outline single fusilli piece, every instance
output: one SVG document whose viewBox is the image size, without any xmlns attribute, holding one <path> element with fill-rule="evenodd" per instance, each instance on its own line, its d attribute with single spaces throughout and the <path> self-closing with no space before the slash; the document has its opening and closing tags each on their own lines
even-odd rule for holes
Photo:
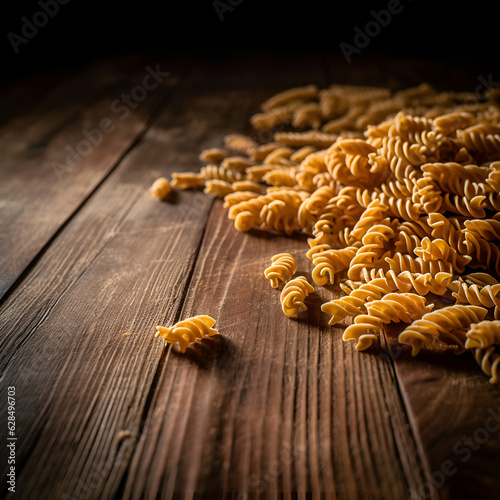
<svg viewBox="0 0 500 500">
<path fill-rule="evenodd" d="M 309 283 L 305 277 L 301 276 L 288 281 L 282 290 L 280 298 L 283 311 L 287 316 L 292 316 L 301 308 L 307 311 L 307 307 L 304 302 L 306 297 L 310 294 L 314 292 L 314 287 Z"/>
<path fill-rule="evenodd" d="M 171 327 L 167 327 L 157 326 L 157 330 L 156 337 L 161 336 L 166 343 L 174 344 L 173 348 L 181 353 L 185 353 L 188 345 L 198 339 L 200 339 L 218 334 L 218 331 L 211 327 L 215 324 L 215 320 L 208 316 L 200 315 L 180 321 Z"/>
<path fill-rule="evenodd" d="M 160 199 L 165 199 L 170 194 L 171 190 L 171 186 L 168 180 L 164 177 L 159 177 L 161 178 L 156 179 L 150 188 L 149 191 L 151 194 L 153 196 Z"/>
<path fill-rule="evenodd" d="M 191 172 L 173 172 L 171 186 L 183 189 L 188 189 L 200 187 L 204 186 L 205 182 L 203 174 L 199 173 Z"/>
<path fill-rule="evenodd" d="M 429 343 L 436 338 L 448 344 L 459 346 L 460 352 L 463 352 L 464 347 L 463 332 L 472 324 L 483 320 L 487 313 L 487 309 L 479 306 L 453 305 L 428 313 L 401 332 L 398 338 L 399 343 L 412 346 L 412 356 L 416 356 L 424 343 Z"/>
<path fill-rule="evenodd" d="M 391 293 L 384 296 L 382 299 L 370 302 L 366 304 L 367 314 L 361 314 L 356 317 L 353 324 L 346 329 L 343 335 L 343 340 L 348 340 L 353 339 L 357 341 L 355 348 L 358 350 L 363 350 L 371 346 L 372 343 L 378 339 L 378 333 L 382 324 L 388 324 L 392 322 L 398 322 L 402 321 L 408 323 L 422 316 L 427 313 L 433 308 L 433 304 L 426 305 L 426 299 L 416 294 L 406 293 Z"/>
<path fill-rule="evenodd" d="M 461 273 L 465 270 L 465 266 L 471 261 L 472 257 L 460 254 L 458 251 L 453 248 L 443 239 L 436 239 L 432 240 L 428 237 L 422 238 L 422 246 L 415 249 L 413 252 L 425 262 L 434 261 L 440 261 L 448 263 L 451 263 L 454 271 Z"/>
<path fill-rule="evenodd" d="M 333 284 L 335 275 L 338 272 L 348 268 L 352 260 L 355 256 L 361 244 L 357 243 L 355 245 L 340 249 L 329 249 L 316 253 L 312 258 L 314 266 L 312 273 L 313 280 L 320 285 L 325 285 L 329 283 Z"/>
<path fill-rule="evenodd" d="M 325 312 L 333 315 L 328 324 L 332 325 L 337 323 L 346 317 L 362 314 L 366 311 L 367 302 L 375 300 L 379 300 L 385 295 L 397 290 L 403 293 L 408 293 L 413 290 L 418 294 L 422 296 L 432 293 L 442 295 L 448 290 L 447 285 L 450 281 L 453 275 L 446 273 L 439 273 L 434 277 L 430 274 L 412 274 L 407 271 L 396 275 L 393 271 L 389 271 L 385 276 L 373 279 L 367 283 L 363 283 L 357 288 L 351 291 L 348 296 L 333 300 L 322 305 L 321 309 Z"/>
<path fill-rule="evenodd" d="M 287 253 L 280 253 L 282 254 L 277 254 L 272 257 L 272 265 L 265 270 L 265 277 L 269 280 L 272 287 L 277 288 L 291 279 L 297 270 L 297 264 L 293 256 Z"/>
<path fill-rule="evenodd" d="M 254 151 L 258 145 L 254 140 L 247 136 L 240 134 L 229 134 L 224 137 L 224 143 L 227 149 L 231 149 L 236 152 L 244 155 L 251 156 Z"/>
<path fill-rule="evenodd" d="M 465 345 L 465 349 L 479 348 L 484 349 L 492 345 L 496 344 L 496 345 L 500 344 L 500 321 L 496 320 L 491 321 L 485 320 L 476 324 L 472 324 L 466 334 L 467 338 Z"/>
<path fill-rule="evenodd" d="M 477 348 L 471 349 L 477 362 L 480 366 L 482 370 L 486 375 L 490 377 L 489 382 L 492 384 L 497 384 L 500 380 L 500 371 L 499 367 L 500 361 L 500 355 L 495 350 L 495 346 L 491 346 L 485 349 Z"/>
<path fill-rule="evenodd" d="M 496 306 L 500 306 L 500 284 L 487 285 L 469 284 L 461 281 L 450 286 L 457 289 L 452 294 L 458 303 L 467 303 L 473 305 L 479 305 L 490 308 Z"/>
</svg>

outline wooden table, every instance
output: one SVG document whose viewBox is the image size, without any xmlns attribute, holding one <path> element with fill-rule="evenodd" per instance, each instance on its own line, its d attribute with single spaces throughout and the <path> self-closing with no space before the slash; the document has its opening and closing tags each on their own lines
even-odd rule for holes
<svg viewBox="0 0 500 500">
<path fill-rule="evenodd" d="M 296 85 L 341 83 L 387 85 L 396 89 L 426 80 L 440 88 L 476 89 L 478 72 L 426 62 L 360 57 L 350 64 L 327 54 L 248 54 L 239 58 L 198 59 L 193 57 L 141 54 L 131 57 L 100 61 L 73 72 L 60 71 L 4 86 L 0 99 L 0 294 L 1 444 L 15 442 L 15 498 L 58 499 L 126 498 L 170 498 L 195 493 L 195 498 L 336 498 L 343 499 L 498 498 L 500 443 L 500 389 L 491 385 L 471 357 L 424 352 L 415 359 L 397 345 L 394 332 L 386 333 L 380 349 L 360 354 L 341 339 L 342 327 L 329 327 L 318 306 L 328 295 L 313 300 L 308 312 L 293 320 L 282 315 L 276 293 L 265 281 L 262 273 L 274 253 L 288 250 L 299 256 L 299 269 L 310 272 L 305 240 L 256 232 L 237 233 L 219 201 L 200 191 L 178 191 L 168 203 L 152 199 L 147 190 L 157 176 L 200 168 L 198 153 L 203 148 L 222 145 L 222 136 L 232 132 L 249 133 L 248 118 L 271 93 Z M 213 315 L 221 335 L 195 345 L 186 356 L 179 355 L 154 338 L 155 328 L 195 314 Z M 10 387 L 15 387 L 15 441 L 9 440 L 7 394 Z M 2 461 L 2 497 L 7 493 L 5 477 L 9 469 L 6 453 Z"/>
</svg>

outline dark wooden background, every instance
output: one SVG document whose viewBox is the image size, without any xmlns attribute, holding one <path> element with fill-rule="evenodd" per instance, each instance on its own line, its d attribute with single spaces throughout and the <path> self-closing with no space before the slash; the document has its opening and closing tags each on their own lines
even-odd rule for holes
<svg viewBox="0 0 500 500">
<path fill-rule="evenodd" d="M 386 332 L 380 349 L 360 354 L 341 340 L 342 327 L 329 327 L 318 306 L 332 294 L 325 289 L 297 319 L 283 316 L 276 291 L 269 287 L 262 273 L 275 252 L 290 251 L 299 257 L 299 271 L 310 273 L 306 240 L 253 232 L 236 233 L 220 201 L 198 191 L 178 191 L 168 203 L 150 198 L 148 188 L 157 176 L 199 169 L 198 153 L 203 148 L 222 145 L 222 136 L 232 132 L 250 133 L 248 118 L 268 95 L 293 85 L 342 83 L 387 85 L 394 89 L 427 81 L 441 88 L 472 89 L 480 74 L 467 68 L 415 59 L 361 57 L 349 65 L 338 55 L 257 53 L 230 59 L 144 53 L 86 64 L 79 69 L 52 71 L 5 86 L 1 95 L 0 162 L 0 393 L 6 401 L 7 387 L 16 386 L 17 483 L 14 498 L 60 499 L 121 498 L 167 498 L 194 493 L 203 498 L 302 498 L 312 492 L 313 498 L 440 499 L 497 498 L 500 484 L 497 469 L 500 446 L 499 432 L 481 432 L 500 410 L 500 388 L 492 386 L 471 357 L 428 351 L 414 359 L 394 342 L 397 331 Z M 198 344 L 182 357 L 154 338 L 155 326 L 197 314 L 213 315 L 221 335 Z M 123 120 L 111 103 L 140 84 L 150 66 L 169 73 Z M 116 127 L 75 166 L 64 169 L 67 146 L 74 148 L 105 117 Z M 0 443 L 6 448 L 7 404 L 0 408 Z M 5 479 L 6 455 L 0 466 Z"/>
<path fill-rule="evenodd" d="M 497 18 L 491 3 L 477 2 L 464 8 L 444 2 L 401 0 L 402 11 L 348 63 L 338 46 L 353 42 L 356 27 L 361 28 L 390 3 L 385 0 L 367 6 L 354 2 L 222 0 L 233 8 L 220 17 L 212 0 L 194 2 L 65 2 L 16 52 L 8 35 L 22 35 L 23 25 L 43 9 L 39 0 L 6 3 L 0 17 L 0 337 L 0 440 L 1 498 L 42 499 L 230 498 L 447 499 L 498 499 L 500 442 L 496 424 L 500 419 L 500 394 L 470 357 L 425 350 L 415 360 L 395 342 L 397 330 L 385 331 L 380 348 L 360 354 L 341 340 L 342 327 L 331 328 L 318 307 L 332 295 L 328 289 L 313 297 L 308 311 L 291 320 L 281 313 L 277 292 L 269 287 L 262 273 L 275 252 L 290 251 L 299 257 L 299 272 L 310 273 L 306 240 L 234 230 L 220 201 L 198 191 L 177 192 L 167 203 L 152 199 L 147 190 L 155 178 L 176 171 L 199 170 L 199 150 L 222 145 L 222 136 L 232 132 L 251 133 L 247 119 L 271 93 L 296 85 L 341 83 L 388 86 L 396 89 L 428 81 L 439 89 L 474 90 L 499 85 Z M 155 328 L 194 314 L 212 314 L 221 335 L 199 343 L 181 357 L 154 338 Z M 7 387 L 16 387 L 16 493 L 7 495 Z M 74 165 L 68 164 L 68 149 L 81 148 L 86 134 L 107 119 L 115 128 Z M 121 101 L 142 83 L 149 66 L 170 74 L 124 113 Z"/>
</svg>

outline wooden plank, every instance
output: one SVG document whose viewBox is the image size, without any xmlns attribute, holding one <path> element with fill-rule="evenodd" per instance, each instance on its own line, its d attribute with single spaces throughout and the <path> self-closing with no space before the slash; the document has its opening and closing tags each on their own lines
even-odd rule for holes
<svg viewBox="0 0 500 500">
<path fill-rule="evenodd" d="M 412 493 L 414 499 L 429 498 L 438 494 L 442 498 L 464 499 L 471 498 L 496 498 L 500 481 L 496 472 L 496 462 L 500 452 L 500 388 L 489 383 L 470 353 L 458 357 L 438 347 L 426 348 L 415 358 L 411 357 L 409 350 L 398 345 L 397 340 L 398 329 L 389 332 L 389 342 L 402 395 L 409 412 L 411 425 L 417 438 L 421 454 L 425 457 L 427 468 L 425 480 Z"/>
<path fill-rule="evenodd" d="M 241 62 L 229 67 L 222 61 L 196 73 L 141 141 L 59 233 L 0 308 L 3 335 L 0 341 L 0 391 L 13 384 L 18 392 L 18 495 L 41 498 L 169 497 L 171 492 L 234 492 L 273 497 L 279 492 L 324 491 L 342 497 L 402 498 L 424 480 L 390 366 L 381 355 L 361 356 L 340 340 L 341 329 L 330 330 L 318 309 L 322 300 L 313 299 L 309 312 L 294 321 L 282 316 L 276 292 L 257 280 L 272 254 L 281 249 L 294 250 L 304 259 L 305 240 L 234 233 L 218 203 L 204 229 L 211 199 L 198 192 L 181 192 L 168 204 L 149 199 L 146 189 L 157 175 L 198 168 L 197 153 L 204 147 L 220 145 L 223 134 L 243 129 L 249 114 L 273 91 L 323 78 L 316 60 L 274 60 Z M 200 312 L 216 316 L 222 336 L 203 343 L 184 358 L 169 354 L 153 336 L 155 324 L 172 323 L 183 315 Z"/>
<path fill-rule="evenodd" d="M 416 442 L 420 461 L 425 469 L 425 478 L 415 487 L 410 487 L 409 498 L 421 499 L 428 498 L 497 498 L 500 481 L 496 473 L 496 459 L 500 452 L 500 441 L 498 433 L 489 433 L 487 442 L 479 444 L 469 439 L 476 435 L 483 439 L 485 423 L 497 422 L 494 418 L 499 409 L 499 388 L 491 386 L 470 355 L 455 357 L 449 353 L 425 349 L 416 359 L 412 358 L 407 349 L 398 345 L 396 338 L 402 326 L 392 325 L 385 337 L 389 352 L 393 360 L 396 377 Z M 481 74 L 477 68 L 460 66 L 452 67 L 442 63 L 378 57 L 371 62 L 367 56 L 359 55 L 348 67 L 341 58 L 331 57 L 327 59 L 327 70 L 330 83 L 335 81 L 361 85 L 381 85 L 396 89 L 416 85 L 425 80 L 441 90 L 451 89 L 475 91 L 480 81 Z M 444 303 L 437 300 L 437 307 L 442 307 Z"/>
<path fill-rule="evenodd" d="M 2 391 L 14 384 L 17 394 L 17 492 L 21 497 L 54 498 L 110 498 L 116 491 L 142 428 L 143 414 L 151 404 L 148 395 L 164 350 L 152 337 L 155 325 L 166 319 L 173 320 L 178 313 L 203 234 L 208 210 L 213 200 L 199 192 L 180 192 L 164 203 L 151 199 L 147 190 L 155 177 L 176 170 L 190 170 L 198 166 L 198 149 L 210 146 L 224 135 L 241 127 L 248 116 L 250 101 L 246 91 L 205 91 L 205 80 L 218 78 L 213 71 L 200 70 L 178 94 L 139 143 L 60 232 L 1 308 L 2 328 L 0 366 Z M 129 338 L 121 335 L 131 331 Z"/>
<path fill-rule="evenodd" d="M 258 233 L 237 233 L 225 218 L 225 212 L 218 201 L 211 214 L 181 318 L 204 313 L 216 318 L 220 335 L 193 346 L 185 356 L 168 351 L 144 430 L 131 466 L 124 492 L 124 498 L 139 498 L 144 491 L 148 498 L 170 498 L 173 493 L 245 493 L 275 498 L 278 492 L 325 492 L 337 498 L 405 498 L 408 488 L 417 486 L 423 477 L 390 364 L 382 356 L 361 355 L 341 340 L 342 328 L 330 328 L 319 307 L 329 293 L 320 289 L 317 297 L 311 296 L 309 310 L 290 320 L 282 313 L 277 290 L 270 287 L 262 273 L 275 253 L 287 251 L 297 257 L 299 271 L 310 278 L 310 264 L 305 255 L 306 241 Z"/>
<path fill-rule="evenodd" d="M 0 131 L 0 298 L 19 277 L 40 251 L 110 171 L 121 157 L 144 130 L 151 115 L 160 104 L 171 87 L 166 78 L 150 91 L 144 94 L 138 91 L 146 71 L 144 62 L 135 61 L 127 67 L 112 65 L 92 68 L 67 80 L 50 93 L 32 110 L 10 120 Z M 123 103 L 123 95 L 135 90 L 142 102 L 132 101 L 129 109 Z"/>
<path fill-rule="evenodd" d="M 285 318 L 280 309 L 277 292 L 269 288 L 262 274 L 272 254 L 282 251 L 297 252 L 302 258 L 302 270 L 310 268 L 304 257 L 306 242 L 262 234 L 243 234 L 234 232 L 218 202 L 210 218 L 181 318 L 206 313 L 216 318 L 222 335 L 193 346 L 185 358 L 168 351 L 141 438 L 123 488 L 123 498 L 169 498 L 176 493 L 218 494 L 237 493 L 274 497 L 279 492 L 327 492 L 340 498 L 367 495 L 377 498 L 400 498 L 423 480 L 415 446 L 390 367 L 383 356 L 361 356 L 341 341 L 339 328 L 332 333 L 318 307 L 327 297 L 313 299 L 309 312 L 296 321 Z"/>
</svg>

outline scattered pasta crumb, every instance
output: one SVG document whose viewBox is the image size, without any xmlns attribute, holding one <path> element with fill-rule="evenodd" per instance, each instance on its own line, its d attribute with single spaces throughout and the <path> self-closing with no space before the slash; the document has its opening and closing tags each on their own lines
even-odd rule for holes
<svg viewBox="0 0 500 500">
<path fill-rule="evenodd" d="M 127 438 L 132 436 L 132 435 L 131 431 L 127 430 L 120 430 L 119 432 L 118 430 L 117 437 L 118 441 L 121 441 Z"/>
</svg>

